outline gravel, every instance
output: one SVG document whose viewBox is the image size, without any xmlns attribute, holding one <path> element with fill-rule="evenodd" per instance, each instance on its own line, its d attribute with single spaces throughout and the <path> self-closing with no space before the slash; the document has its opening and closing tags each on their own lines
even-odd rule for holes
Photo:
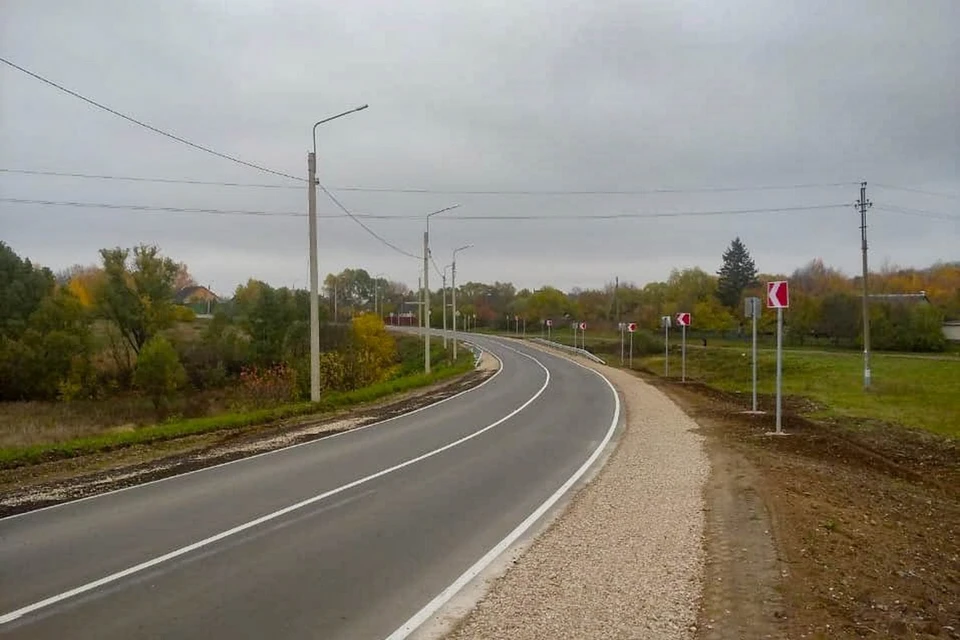
<svg viewBox="0 0 960 640">
<path fill-rule="evenodd" d="M 572 499 L 567 509 L 492 586 L 490 590 L 447 638 L 454 640 L 481 638 L 539 639 L 590 638 L 682 639 L 694 637 L 704 566 L 704 507 L 702 489 L 709 475 L 709 462 L 695 423 L 661 392 L 627 372 L 582 362 L 604 373 L 620 391 L 626 415 L 625 429 L 613 454 L 597 477 Z"/>
</svg>

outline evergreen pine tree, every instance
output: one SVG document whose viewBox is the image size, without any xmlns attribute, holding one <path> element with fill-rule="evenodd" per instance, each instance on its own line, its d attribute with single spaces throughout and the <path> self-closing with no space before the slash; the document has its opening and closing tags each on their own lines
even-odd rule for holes
<svg viewBox="0 0 960 640">
<path fill-rule="evenodd" d="M 734 308 L 739 305 L 742 293 L 746 288 L 756 285 L 758 273 L 754 262 L 745 246 L 737 236 L 722 255 L 723 263 L 718 273 L 719 277 L 717 285 L 717 297 L 727 307 Z"/>
</svg>

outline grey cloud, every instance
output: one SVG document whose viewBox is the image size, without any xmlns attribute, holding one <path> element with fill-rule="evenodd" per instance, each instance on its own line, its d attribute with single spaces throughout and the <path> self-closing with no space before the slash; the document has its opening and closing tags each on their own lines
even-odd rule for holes
<svg viewBox="0 0 960 640">
<path fill-rule="evenodd" d="M 852 182 L 862 180 L 960 194 L 960 122 L 957 118 L 960 5 L 951 0 L 872 2 L 565 2 L 459 3 L 202 1 L 58 3 L 54 10 L 23 0 L 0 4 L 0 54 L 102 101 L 201 143 L 299 176 L 303 174 L 312 121 L 366 101 L 371 109 L 318 130 L 320 180 L 331 186 L 361 185 L 469 189 L 605 189 Z M 764 271 L 788 271 L 815 256 L 852 272 L 858 268 L 859 220 L 850 206 L 834 210 L 754 215 L 610 221 L 435 221 L 434 255 L 445 264 L 453 247 L 470 242 L 477 246 L 463 257 L 461 275 L 468 280 L 513 280 L 519 285 L 599 286 L 616 275 L 639 282 L 665 277 L 671 268 L 698 265 L 712 272 L 731 237 L 741 235 Z M 0 203 L 0 235 L 20 252 L 56 267 L 94 260 L 100 246 L 150 241 L 193 266 L 198 278 L 226 291 L 250 276 L 305 286 L 306 224 L 302 218 L 242 218 L 30 207 Z M 273 182 L 274 178 L 202 154 L 106 115 L 4 67 L 0 73 L 0 166 L 249 182 Z M 356 211 L 416 216 L 458 201 L 463 215 L 607 213 L 738 209 L 854 202 L 859 191 L 853 185 L 820 189 L 614 196 L 524 197 L 338 192 Z M 255 190 L 0 176 L 4 197 L 303 212 L 306 199 L 301 190 Z M 958 257 L 959 222 L 882 212 L 882 204 L 959 214 L 958 201 L 872 187 L 871 242 L 875 259 L 911 265 Z M 383 247 L 347 219 L 321 220 L 321 267 L 325 272 L 358 265 L 414 283 L 418 264 Z M 422 221 L 369 221 L 370 226 L 408 250 L 419 252 Z M 321 195 L 320 212 L 337 212 Z"/>
</svg>

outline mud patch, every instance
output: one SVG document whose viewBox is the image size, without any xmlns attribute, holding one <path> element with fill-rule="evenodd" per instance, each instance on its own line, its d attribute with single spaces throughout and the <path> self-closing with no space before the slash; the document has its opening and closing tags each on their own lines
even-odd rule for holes
<svg viewBox="0 0 960 640">
<path fill-rule="evenodd" d="M 773 417 L 743 415 L 748 399 L 696 385 L 650 379 L 688 411 L 701 426 L 716 454 L 713 493 L 708 493 L 708 580 L 701 611 L 699 638 L 960 638 L 960 448 L 957 441 L 899 427 L 862 420 L 811 421 L 788 411 L 784 423 L 788 437 L 764 436 L 772 428 Z M 769 522 L 769 535 L 765 541 L 760 527 Z M 761 626 L 742 626 L 747 616 Z M 801 398 L 792 404 L 802 408 Z"/>
</svg>

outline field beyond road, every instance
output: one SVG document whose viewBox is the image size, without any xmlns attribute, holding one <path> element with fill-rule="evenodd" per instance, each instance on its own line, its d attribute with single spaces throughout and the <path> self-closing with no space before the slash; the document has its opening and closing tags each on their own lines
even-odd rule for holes
<svg viewBox="0 0 960 640">
<path fill-rule="evenodd" d="M 899 355 L 877 354 L 872 357 L 872 389 L 864 391 L 862 379 L 862 359 L 858 354 L 795 350 L 783 352 L 783 388 L 788 409 L 814 418 L 829 419 L 849 417 L 916 428 L 960 438 L 960 359 L 907 358 Z M 750 395 L 751 390 L 751 360 L 749 351 L 687 345 L 687 377 L 724 391 Z M 776 352 L 762 351 L 758 355 L 758 390 L 761 410 L 774 410 Z M 664 356 L 635 358 L 634 365 L 660 375 L 664 369 Z M 679 377 L 681 366 L 680 352 L 671 352 L 670 377 Z"/>
</svg>

